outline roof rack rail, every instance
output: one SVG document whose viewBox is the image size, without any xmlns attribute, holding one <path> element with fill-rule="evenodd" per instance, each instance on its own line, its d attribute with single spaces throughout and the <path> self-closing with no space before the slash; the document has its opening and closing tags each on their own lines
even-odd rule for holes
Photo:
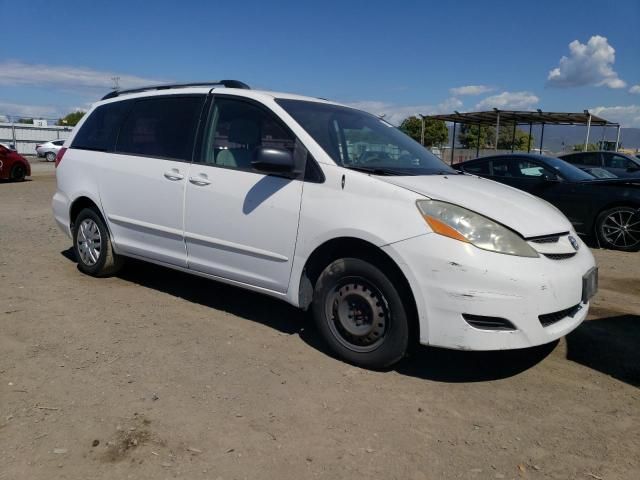
<svg viewBox="0 0 640 480">
<path fill-rule="evenodd" d="M 205 86 L 223 86 L 227 88 L 250 89 L 249 85 L 237 80 L 222 80 L 218 81 L 213 81 L 197 82 L 173 84 L 168 84 L 152 85 L 133 89 L 119 90 L 115 90 L 105 95 L 101 100 L 107 100 L 125 94 L 138 93 L 146 91 L 170 89 L 175 88 L 183 88 Z"/>
</svg>

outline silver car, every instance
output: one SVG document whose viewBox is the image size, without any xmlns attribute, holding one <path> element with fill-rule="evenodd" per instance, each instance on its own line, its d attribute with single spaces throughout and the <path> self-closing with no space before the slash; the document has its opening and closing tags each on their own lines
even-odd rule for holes
<svg viewBox="0 0 640 480">
<path fill-rule="evenodd" d="M 36 147 L 37 157 L 45 157 L 48 162 L 54 162 L 58 152 L 62 147 L 65 140 L 55 140 L 53 141 L 49 141 L 42 144 L 37 144 Z"/>
</svg>

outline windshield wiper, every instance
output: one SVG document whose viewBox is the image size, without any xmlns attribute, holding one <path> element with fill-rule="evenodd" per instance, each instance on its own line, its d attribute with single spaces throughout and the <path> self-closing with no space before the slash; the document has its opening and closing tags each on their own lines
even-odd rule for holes
<svg viewBox="0 0 640 480">
<path fill-rule="evenodd" d="M 345 168 L 372 174 L 377 175 L 386 175 L 393 176 L 391 175 L 404 176 L 410 176 L 415 175 L 408 172 L 400 171 L 383 167 L 371 167 L 361 166 L 347 165 L 343 165 Z"/>
</svg>

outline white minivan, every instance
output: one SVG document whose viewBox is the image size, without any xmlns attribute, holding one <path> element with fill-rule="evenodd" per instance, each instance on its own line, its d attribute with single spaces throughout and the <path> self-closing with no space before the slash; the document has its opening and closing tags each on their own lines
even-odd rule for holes
<svg viewBox="0 0 640 480">
<path fill-rule="evenodd" d="M 322 99 L 252 90 L 239 81 L 158 86 L 110 93 L 92 107 L 57 155 L 57 191 L 52 199 L 56 223 L 72 240 L 80 271 L 99 277 L 115 273 L 128 256 L 270 295 L 313 312 L 317 327 L 333 351 L 348 362 L 371 368 L 384 368 L 401 359 L 413 342 L 455 349 L 488 350 L 523 348 L 550 342 L 575 329 L 587 315 L 590 300 L 597 288 L 597 270 L 592 256 L 562 213 L 548 203 L 516 189 L 475 176 L 458 173 L 398 129 L 376 116 Z"/>
</svg>

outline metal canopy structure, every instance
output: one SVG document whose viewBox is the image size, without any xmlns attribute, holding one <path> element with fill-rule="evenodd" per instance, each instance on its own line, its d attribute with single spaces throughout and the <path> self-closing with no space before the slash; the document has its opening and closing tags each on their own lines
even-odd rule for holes
<svg viewBox="0 0 640 480">
<path fill-rule="evenodd" d="M 422 116 L 423 125 L 426 118 L 453 123 L 452 152 L 451 157 L 453 161 L 455 146 L 456 124 L 465 124 L 483 126 L 496 126 L 496 144 L 493 149 L 497 149 L 497 141 L 501 122 L 502 123 L 513 127 L 512 142 L 512 152 L 515 139 L 517 125 L 529 125 L 529 135 L 531 135 L 533 125 L 542 125 L 539 151 L 543 151 L 544 129 L 545 125 L 583 125 L 587 127 L 584 147 L 585 151 L 588 144 L 591 126 L 612 127 L 617 127 L 617 135 L 614 150 L 618 149 L 620 134 L 620 124 L 611 122 L 601 117 L 592 114 L 587 110 L 581 113 L 561 112 L 545 112 L 541 110 L 531 111 L 515 111 L 494 109 L 490 111 L 472 112 L 461 113 L 456 111 L 450 114 Z M 477 154 L 479 154 L 480 145 L 478 141 Z M 480 137 L 480 129 L 478 129 L 478 137 Z M 531 147 L 529 143 L 529 152 Z"/>
</svg>

